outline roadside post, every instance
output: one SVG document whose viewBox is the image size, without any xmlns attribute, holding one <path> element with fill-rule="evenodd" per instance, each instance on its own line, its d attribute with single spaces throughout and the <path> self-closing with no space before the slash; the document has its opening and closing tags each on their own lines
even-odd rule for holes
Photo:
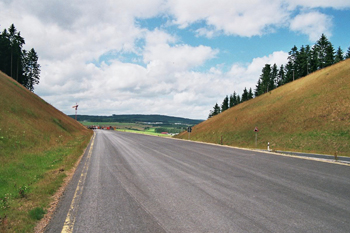
<svg viewBox="0 0 350 233">
<path fill-rule="evenodd" d="M 192 127 L 190 125 L 187 130 L 188 132 L 188 140 L 190 140 L 190 134 L 192 130 Z"/>
<path fill-rule="evenodd" d="M 255 134 L 255 147 L 257 147 L 258 131 L 258 129 L 256 126 L 254 130 Z"/>
<path fill-rule="evenodd" d="M 268 141 L 268 143 L 267 150 L 270 151 L 270 146 L 269 148 L 270 144 Z"/>
</svg>

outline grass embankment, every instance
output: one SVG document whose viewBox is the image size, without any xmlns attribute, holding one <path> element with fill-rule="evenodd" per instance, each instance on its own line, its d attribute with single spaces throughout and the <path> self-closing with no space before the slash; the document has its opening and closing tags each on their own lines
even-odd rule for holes
<svg viewBox="0 0 350 233">
<path fill-rule="evenodd" d="M 83 126 L 56 109 L 37 96 L 26 89 L 12 79 L 0 72 L 0 99 L 1 103 L 0 116 L 0 232 L 33 232 L 35 225 L 49 206 L 50 198 L 60 186 L 68 170 L 73 166 L 84 150 L 89 141 L 92 133 Z"/>
<path fill-rule="evenodd" d="M 350 59 L 313 73 L 308 76 L 287 84 L 256 98 L 238 105 L 194 127 L 191 136 L 192 140 L 216 143 L 221 143 L 221 136 L 224 144 L 241 147 L 255 148 L 255 135 L 254 128 L 258 126 L 258 148 L 266 149 L 268 141 L 271 148 L 277 150 L 312 152 L 328 154 L 333 154 L 337 151 L 338 155 L 350 156 Z M 189 135 L 185 132 L 177 137 L 187 139 Z"/>
</svg>

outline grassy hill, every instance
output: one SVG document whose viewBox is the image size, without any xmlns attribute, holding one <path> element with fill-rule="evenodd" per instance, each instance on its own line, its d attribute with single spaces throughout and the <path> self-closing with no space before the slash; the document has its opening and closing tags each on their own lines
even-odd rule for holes
<svg viewBox="0 0 350 233">
<path fill-rule="evenodd" d="M 255 148 L 255 135 L 254 128 L 259 127 L 257 147 L 266 149 L 268 141 L 273 150 L 281 150 L 311 152 L 334 154 L 337 150 L 339 155 L 345 155 L 350 156 L 350 59 L 344 61 L 311 74 L 256 98 L 238 105 L 195 126 L 191 134 L 191 140 L 219 143 L 223 140 L 223 144 L 242 147 Z M 177 137 L 187 139 L 189 135 L 185 132 Z"/>
<path fill-rule="evenodd" d="M 0 72 L 0 187 L 0 232 L 31 232 L 39 216 L 35 213 L 45 211 L 52 195 L 57 190 L 65 176 L 65 172 L 73 166 L 87 145 L 92 133 L 79 123 L 56 109 L 36 95 L 26 89 L 11 78 Z"/>
</svg>

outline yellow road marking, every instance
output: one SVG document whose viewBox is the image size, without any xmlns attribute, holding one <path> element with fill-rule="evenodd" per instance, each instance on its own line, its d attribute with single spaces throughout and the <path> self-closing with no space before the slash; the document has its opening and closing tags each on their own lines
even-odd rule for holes
<svg viewBox="0 0 350 233">
<path fill-rule="evenodd" d="M 80 199 L 82 194 L 85 181 L 89 166 L 89 164 L 93 148 L 95 136 L 96 134 L 94 133 L 88 154 L 82 172 L 76 189 L 71 203 L 70 208 L 67 214 L 67 216 L 62 229 L 61 233 L 69 233 L 73 232 L 74 225 L 78 207 Z"/>
</svg>

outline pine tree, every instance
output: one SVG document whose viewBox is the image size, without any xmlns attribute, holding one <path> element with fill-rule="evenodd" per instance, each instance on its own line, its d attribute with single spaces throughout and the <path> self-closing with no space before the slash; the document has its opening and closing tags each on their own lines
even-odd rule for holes
<svg viewBox="0 0 350 233">
<path fill-rule="evenodd" d="M 295 79 L 306 76 L 308 73 L 308 56 L 306 48 L 303 46 L 302 46 L 299 51 L 298 58 L 297 56 L 298 69 L 296 73 Z"/>
<path fill-rule="evenodd" d="M 254 94 L 256 98 L 257 97 L 263 94 L 261 86 L 261 79 L 259 77 L 255 90 Z"/>
<path fill-rule="evenodd" d="M 333 65 L 335 61 L 335 51 L 333 46 L 329 41 L 329 43 L 326 49 L 325 63 L 325 67 L 327 67 Z"/>
<path fill-rule="evenodd" d="M 251 88 L 250 87 L 248 94 L 248 100 L 249 100 L 254 98 L 253 93 Z"/>
<path fill-rule="evenodd" d="M 34 90 L 34 85 L 39 84 L 40 70 L 40 66 L 38 63 L 38 56 L 34 49 L 32 49 L 28 52 L 22 49 L 25 42 L 19 31 L 18 32 L 16 28 L 13 23 L 7 30 L 5 29 L 0 35 L 0 70 L 1 70 L 27 88 L 32 91 Z"/>
<path fill-rule="evenodd" d="M 40 73 L 40 66 L 38 63 L 38 57 L 36 52 L 33 48 L 27 53 L 24 51 L 25 56 L 24 61 L 25 59 L 24 68 L 24 75 L 26 82 L 22 84 L 31 91 L 34 91 L 34 85 L 38 84 L 39 83 Z"/>
<path fill-rule="evenodd" d="M 248 100 L 248 92 L 246 88 L 244 88 L 241 101 L 243 102 Z"/>
<path fill-rule="evenodd" d="M 285 79 L 285 75 L 283 63 L 280 68 L 277 76 L 276 85 L 278 87 L 283 85 Z"/>
<path fill-rule="evenodd" d="M 229 100 L 228 96 L 226 96 L 223 101 L 221 107 L 221 112 L 222 112 L 226 111 L 229 107 Z"/>
<path fill-rule="evenodd" d="M 332 59 L 332 52 L 334 57 L 334 49 L 331 51 L 332 46 L 331 45 L 327 38 L 324 34 L 322 34 L 319 40 L 316 42 L 315 47 L 317 48 L 318 56 L 318 69 L 320 69 L 324 68 L 329 65 Z"/>
<path fill-rule="evenodd" d="M 335 63 L 337 63 L 344 60 L 344 57 L 343 52 L 340 46 L 339 46 L 335 56 Z"/>
<path fill-rule="evenodd" d="M 317 46 L 313 46 L 310 53 L 310 68 L 309 66 L 310 73 L 314 72 L 318 70 L 319 61 L 318 54 L 318 48 Z"/>
<path fill-rule="evenodd" d="M 238 104 L 239 104 L 237 99 L 237 95 L 235 91 L 234 91 L 233 95 L 232 99 L 233 97 L 233 106 L 237 105 Z"/>
<path fill-rule="evenodd" d="M 262 73 L 260 77 L 261 81 L 261 89 L 262 93 L 265 93 L 271 90 L 271 72 L 271 65 L 269 64 L 265 64 L 265 66 L 262 70 Z"/>
<path fill-rule="evenodd" d="M 237 105 L 241 103 L 242 101 L 241 102 L 241 98 L 238 94 L 237 97 Z"/>
<path fill-rule="evenodd" d="M 229 98 L 229 108 L 233 107 L 234 105 L 233 98 L 233 94 L 231 94 Z"/>
<path fill-rule="evenodd" d="M 269 90 L 271 90 L 275 89 L 277 85 L 278 73 L 278 69 L 276 64 L 275 63 L 272 67 L 270 80 L 269 85 Z"/>
<path fill-rule="evenodd" d="M 220 112 L 220 108 L 218 104 L 216 103 L 214 107 L 213 106 L 213 110 L 210 111 L 208 118 L 210 118 L 214 116 L 219 114 Z"/>
<path fill-rule="evenodd" d="M 350 47 L 349 47 L 345 56 L 345 60 L 346 59 L 350 58 Z"/>
</svg>

